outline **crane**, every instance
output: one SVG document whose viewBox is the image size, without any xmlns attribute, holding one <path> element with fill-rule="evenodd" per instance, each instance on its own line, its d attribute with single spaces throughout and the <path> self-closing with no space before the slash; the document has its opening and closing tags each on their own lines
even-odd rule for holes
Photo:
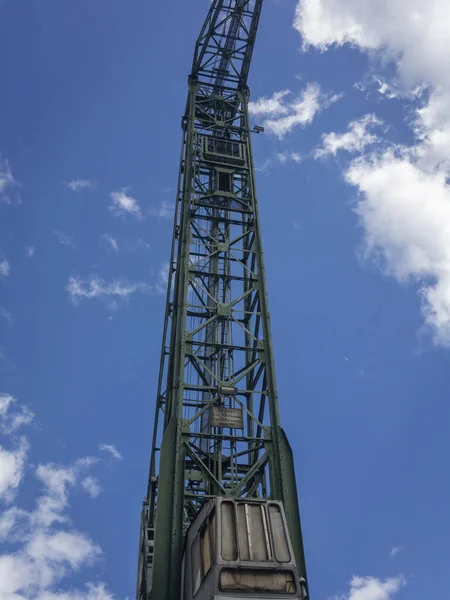
<svg viewBox="0 0 450 600">
<path fill-rule="evenodd" d="M 195 600 L 287 597 L 303 600 L 309 596 L 292 451 L 280 423 L 264 263 L 256 193 L 251 131 L 261 132 L 261 126 L 251 130 L 248 110 L 249 92 L 247 81 L 263 0 L 213 0 L 196 44 L 191 72 L 188 79 L 188 97 L 182 121 L 182 142 L 155 413 L 148 485 L 141 516 L 136 600 Z"/>
</svg>

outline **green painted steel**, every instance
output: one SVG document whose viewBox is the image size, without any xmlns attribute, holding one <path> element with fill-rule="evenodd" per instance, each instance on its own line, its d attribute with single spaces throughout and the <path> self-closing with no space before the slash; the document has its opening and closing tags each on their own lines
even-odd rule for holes
<svg viewBox="0 0 450 600">
<path fill-rule="evenodd" d="M 306 580 L 292 453 L 280 426 L 264 264 L 258 214 L 248 106 L 249 95 L 247 79 L 263 0 L 214 0 L 196 44 L 192 71 L 189 77 L 186 111 L 182 121 L 183 134 L 158 388 L 148 489 L 143 508 L 139 554 L 137 600 L 178 600 L 180 596 L 183 546 L 187 529 L 207 499 L 216 496 L 273 498 L 284 502 L 300 574 Z"/>
</svg>

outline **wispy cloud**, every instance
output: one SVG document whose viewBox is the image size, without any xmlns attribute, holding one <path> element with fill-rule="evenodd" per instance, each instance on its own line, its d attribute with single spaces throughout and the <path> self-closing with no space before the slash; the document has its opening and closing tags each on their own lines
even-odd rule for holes
<svg viewBox="0 0 450 600">
<path fill-rule="evenodd" d="M 64 186 L 75 192 L 83 190 L 90 190 L 95 187 L 95 183 L 93 180 L 77 178 L 75 178 L 67 182 L 63 182 Z"/>
<path fill-rule="evenodd" d="M 402 546 L 397 546 L 399 547 L 393 547 L 390 552 L 388 556 L 393 557 L 404 551 L 406 549 Z"/>
<path fill-rule="evenodd" d="M 287 162 L 292 161 L 298 164 L 302 162 L 303 158 L 300 154 L 300 153 L 293 151 L 289 151 L 291 152 L 285 151 L 287 152 L 280 152 L 276 154 L 276 158 L 280 163 L 284 164 Z"/>
<path fill-rule="evenodd" d="M 158 293 L 163 294 L 166 292 L 169 276 L 170 266 L 168 262 L 161 265 L 157 278 L 156 289 Z"/>
<path fill-rule="evenodd" d="M 344 133 L 337 133 L 333 132 L 322 135 L 322 145 L 315 150 L 314 155 L 317 158 L 329 155 L 335 156 L 338 151 L 357 152 L 362 152 L 367 146 L 375 143 L 379 140 L 378 136 L 370 132 L 373 127 L 382 125 L 382 121 L 373 114 L 368 114 L 360 119 L 350 122 L 348 126 L 348 131 Z"/>
<path fill-rule="evenodd" d="M 53 235 L 57 238 L 58 242 L 62 245 L 68 246 L 74 250 L 76 250 L 76 247 L 73 241 L 72 237 L 58 230 L 54 230 Z"/>
<path fill-rule="evenodd" d="M 12 315 L 4 306 L 0 305 L 0 317 L 4 319 L 5 321 L 9 323 L 13 323 L 13 317 Z"/>
<path fill-rule="evenodd" d="M 6 257 L 0 257 L 0 278 L 4 278 L 9 276 L 10 272 L 10 265 Z"/>
<path fill-rule="evenodd" d="M 0 393 L 0 432 L 4 435 L 10 435 L 14 433 L 23 426 L 31 423 L 34 419 L 34 415 L 30 409 L 26 406 L 17 404 L 15 399 L 10 394 Z M 14 411 L 10 410 L 14 407 Z"/>
<path fill-rule="evenodd" d="M 139 250 L 146 250 L 150 249 L 150 244 L 141 238 L 138 238 L 132 242 L 128 242 L 125 247 L 126 250 L 129 251 L 133 252 Z"/>
<path fill-rule="evenodd" d="M 251 115 L 254 116 L 260 116 L 258 115 L 266 116 L 270 115 L 275 116 L 283 115 L 288 113 L 288 109 L 284 100 L 287 96 L 291 94 L 290 90 L 287 89 L 276 92 L 270 97 L 261 97 L 256 101 L 249 102 L 248 108 Z"/>
<path fill-rule="evenodd" d="M 137 200 L 133 197 L 127 194 L 127 189 L 125 188 L 120 191 L 110 193 L 111 203 L 110 209 L 115 216 L 121 216 L 128 213 L 132 215 L 139 220 L 143 218 L 142 214 L 141 209 Z"/>
<path fill-rule="evenodd" d="M 70 277 L 66 289 L 72 302 L 76 304 L 83 299 L 89 299 L 105 297 L 116 297 L 125 299 L 137 292 L 146 293 L 151 293 L 152 287 L 143 282 L 131 283 L 123 279 L 119 279 L 109 282 L 100 278 L 96 274 L 83 281 L 80 277 Z"/>
<path fill-rule="evenodd" d="M 149 212 L 150 215 L 156 217 L 170 219 L 174 215 L 174 211 L 175 207 L 173 203 L 164 200 L 160 202 L 159 207 L 150 207 Z"/>
<path fill-rule="evenodd" d="M 99 447 L 100 450 L 103 451 L 110 453 L 115 459 L 121 460 L 123 457 L 122 455 L 117 449 L 114 445 L 108 444 L 101 444 Z"/>
<path fill-rule="evenodd" d="M 119 248 L 117 240 L 110 235 L 111 234 L 106 233 L 101 236 L 101 240 L 105 243 L 116 252 L 118 252 Z"/>
<path fill-rule="evenodd" d="M 250 114 L 267 117 L 263 122 L 263 126 L 268 132 L 273 134 L 282 139 L 297 126 L 305 127 L 310 124 L 316 115 L 323 110 L 329 107 L 333 103 L 340 99 L 339 95 L 330 96 L 322 92 L 320 86 L 315 83 L 309 83 L 297 97 L 292 97 L 290 90 L 284 90 L 280 92 L 276 92 L 271 98 L 262 98 L 253 103 L 249 104 Z"/>
<path fill-rule="evenodd" d="M 21 204 L 21 199 L 18 193 L 14 193 L 14 191 L 18 186 L 12 174 L 9 162 L 0 155 L 0 202 L 8 204 Z"/>
<path fill-rule="evenodd" d="M 81 485 L 85 490 L 91 497 L 91 498 L 95 498 L 99 496 L 102 491 L 103 491 L 97 479 L 91 476 L 88 476 L 81 481 Z"/>
<path fill-rule="evenodd" d="M 25 254 L 27 258 L 31 258 L 34 256 L 35 252 L 35 247 L 33 246 L 27 246 L 25 249 Z"/>
<path fill-rule="evenodd" d="M 267 158 L 261 165 L 255 167 L 256 171 L 262 172 L 267 175 L 271 170 L 275 166 L 279 164 L 283 165 L 289 162 L 294 162 L 298 164 L 302 162 L 303 158 L 301 154 L 295 151 L 285 151 L 281 152 L 275 152 L 272 157 Z"/>
</svg>

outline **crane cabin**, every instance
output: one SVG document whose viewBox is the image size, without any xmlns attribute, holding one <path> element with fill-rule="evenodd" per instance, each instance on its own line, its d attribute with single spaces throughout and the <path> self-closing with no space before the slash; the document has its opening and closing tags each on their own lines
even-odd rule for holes
<svg viewBox="0 0 450 600">
<path fill-rule="evenodd" d="M 305 600 L 307 596 L 304 580 L 299 577 L 282 503 L 274 500 L 242 499 L 221 498 L 217 497 L 205 503 L 187 533 L 184 552 L 182 600 L 241 600 L 253 598 L 268 600 L 280 600 L 284 598 L 294 600 Z"/>
</svg>

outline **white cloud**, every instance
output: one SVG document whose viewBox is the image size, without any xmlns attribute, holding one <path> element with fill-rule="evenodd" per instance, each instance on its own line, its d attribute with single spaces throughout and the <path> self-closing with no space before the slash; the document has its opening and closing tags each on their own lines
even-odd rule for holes
<svg viewBox="0 0 450 600">
<path fill-rule="evenodd" d="M 117 240 L 114 238 L 109 234 L 104 234 L 101 236 L 101 240 L 105 242 L 107 244 L 116 252 L 118 252 L 119 248 Z"/>
<path fill-rule="evenodd" d="M 32 538 L 26 548 L 27 554 L 38 563 L 62 564 L 68 563 L 73 570 L 77 570 L 83 563 L 90 562 L 102 552 L 96 544 L 95 546 L 87 536 L 78 532 L 59 531 L 55 533 L 37 532 Z"/>
<path fill-rule="evenodd" d="M 8 277 L 10 273 L 10 265 L 6 257 L 2 257 L 1 259 L 0 257 L 0 278 L 3 277 Z"/>
<path fill-rule="evenodd" d="M 127 298 L 137 292 L 146 293 L 150 293 L 152 290 L 151 286 L 142 282 L 130 283 L 123 279 L 119 279 L 111 282 L 108 282 L 95 275 L 83 280 L 78 277 L 70 277 L 66 289 L 72 302 L 76 303 L 82 299 L 89 299 L 105 297 L 117 297 L 123 299 Z"/>
<path fill-rule="evenodd" d="M 390 557 L 393 557 L 404 551 L 405 549 L 405 548 L 401 546 L 399 547 L 393 547 L 389 553 Z"/>
<path fill-rule="evenodd" d="M 16 493 L 24 474 L 25 464 L 29 447 L 25 436 L 18 439 L 12 440 L 8 448 L 4 445 L 0 445 L 0 498 L 7 502 L 12 501 Z M 19 428 L 30 423 L 35 415 L 26 407 L 16 404 L 15 399 L 11 395 L 2 393 L 0 396 L 0 432 L 4 436 L 8 436 L 18 431 Z"/>
<path fill-rule="evenodd" d="M 283 102 L 284 98 L 290 94 L 290 90 L 281 90 L 273 94 L 272 97 L 264 97 L 260 98 L 255 102 L 249 102 L 248 109 L 249 107 L 249 112 L 252 116 L 256 116 L 260 115 L 265 116 L 270 115 L 277 116 L 287 114 L 288 110 L 287 106 Z"/>
<path fill-rule="evenodd" d="M 25 249 L 25 254 L 27 258 L 31 258 L 34 256 L 35 252 L 35 247 L 33 246 L 27 246 Z"/>
<path fill-rule="evenodd" d="M 403 84 L 409 87 L 427 81 L 433 84 L 449 83 L 450 77 L 447 67 L 450 57 L 450 6 L 446 0 L 431 0 L 425 4 L 422 0 L 379 0 L 375 3 L 356 0 L 304 0 L 297 5 L 294 25 L 303 37 L 304 44 L 316 46 L 323 50 L 334 44 L 339 45 L 349 43 L 365 51 L 378 50 L 397 62 L 398 72 Z"/>
<path fill-rule="evenodd" d="M 122 189 L 121 191 L 116 192 L 112 192 L 110 195 L 112 202 L 110 209 L 115 216 L 120 216 L 126 213 L 131 214 L 139 220 L 143 218 L 141 210 L 137 200 L 131 196 L 128 195 L 126 189 Z"/>
<path fill-rule="evenodd" d="M 350 588 L 348 592 L 334 597 L 334 600 L 391 600 L 400 590 L 405 584 L 404 578 L 400 576 L 387 579 L 383 581 L 374 577 L 364 577 L 354 576 L 350 582 Z"/>
<path fill-rule="evenodd" d="M 78 485 L 83 488 L 93 497 L 98 491 L 98 482 L 85 473 L 99 460 L 92 457 L 84 457 L 67 466 L 49 463 L 40 465 L 36 468 L 26 463 L 28 443 L 25 437 L 10 440 L 11 450 L 7 451 L 0 446 L 0 499 L 11 502 L 27 466 L 34 473 L 43 488 L 32 510 L 25 510 L 13 505 L 0 513 L 0 538 L 3 552 L 0 556 L 0 598 L 6 600 L 94 600 L 115 600 L 103 583 L 88 583 L 83 590 L 71 589 L 62 592 L 62 581 L 85 566 L 90 566 L 103 553 L 87 534 L 74 529 L 67 513 L 70 489 Z M 9 395 L 0 395 L 0 422 L 5 432 L 16 430 L 26 410 Z M 15 544 L 9 551 L 7 544 Z"/>
<path fill-rule="evenodd" d="M 9 435 L 16 432 L 22 426 L 30 424 L 34 418 L 34 415 L 29 407 L 17 404 L 14 398 L 8 394 L 0 393 L 0 432 L 5 435 Z M 9 410 L 14 407 L 15 411 Z"/>
<path fill-rule="evenodd" d="M 314 83 L 309 83 L 299 95 L 297 98 L 287 99 L 292 94 L 287 90 L 277 92 L 270 98 L 263 98 L 251 104 L 251 112 L 256 115 L 270 117 L 266 119 L 262 123 L 266 131 L 275 135 L 281 139 L 294 128 L 298 126 L 304 127 L 310 124 L 317 113 L 318 113 L 340 98 L 339 96 L 330 97 L 323 93 L 319 85 Z"/>
<path fill-rule="evenodd" d="M 261 166 L 255 166 L 255 170 L 267 174 L 271 171 L 272 167 L 279 163 L 283 165 L 289 162 L 294 162 L 300 164 L 303 160 L 303 156 L 299 153 L 295 151 L 285 151 L 281 152 L 275 152 L 272 157 L 267 158 Z"/>
<path fill-rule="evenodd" d="M 159 281 L 164 284 L 168 284 L 170 266 L 169 263 L 165 263 L 161 265 L 160 270 L 158 276 Z"/>
<path fill-rule="evenodd" d="M 20 437 L 19 441 L 15 442 L 9 450 L 0 445 L 0 499 L 8 502 L 12 502 L 24 474 L 25 463 L 29 447 L 25 439 Z"/>
<path fill-rule="evenodd" d="M 114 597 L 107 590 L 105 584 L 98 584 L 88 583 L 86 586 L 86 591 L 53 592 L 45 592 L 36 597 L 36 600 L 114 600 Z"/>
<path fill-rule="evenodd" d="M 99 481 L 90 475 L 82 480 L 81 485 L 92 498 L 96 498 L 102 491 L 102 489 L 98 482 Z"/>
<path fill-rule="evenodd" d="M 10 166 L 7 160 L 2 158 L 0 154 L 0 203 L 2 202 L 8 204 L 21 204 L 21 200 L 18 194 L 11 196 L 11 192 L 16 188 L 18 184 L 14 179 L 11 170 Z"/>
<path fill-rule="evenodd" d="M 67 466 L 63 466 L 51 463 L 37 465 L 35 475 L 43 485 L 46 491 L 37 501 L 36 508 L 32 516 L 33 523 L 39 526 L 47 528 L 53 524 L 67 522 L 67 517 L 64 512 L 68 505 L 69 489 L 75 486 L 88 469 L 96 463 L 98 459 L 91 457 L 86 457 L 76 461 L 71 465 Z"/>
<path fill-rule="evenodd" d="M 93 181 L 88 179 L 75 178 L 68 182 L 64 182 L 65 186 L 73 191 L 77 191 L 93 189 L 95 185 Z"/>
<path fill-rule="evenodd" d="M 283 152 L 276 153 L 276 157 L 278 161 L 282 164 L 284 164 L 289 161 L 292 161 L 298 164 L 302 162 L 303 158 L 298 152 L 292 151 L 287 151 Z"/>
<path fill-rule="evenodd" d="M 123 458 L 122 454 L 120 453 L 114 445 L 108 444 L 102 444 L 99 446 L 99 450 L 109 452 L 113 457 L 119 460 Z"/>
<path fill-rule="evenodd" d="M 168 262 L 161 265 L 159 270 L 155 287 L 156 292 L 160 294 L 165 294 L 167 290 L 167 286 L 169 277 L 170 266 Z"/>
<path fill-rule="evenodd" d="M 161 218 L 165 218 L 170 219 L 174 214 L 175 207 L 173 203 L 164 200 L 160 202 L 159 207 L 150 207 L 149 211 L 149 215 Z"/>
<path fill-rule="evenodd" d="M 128 242 L 125 247 L 127 251 L 132 251 L 130 252 L 136 251 L 140 249 L 144 250 L 148 250 L 150 248 L 150 244 L 141 238 L 137 238 L 136 240 L 132 242 Z"/>
<path fill-rule="evenodd" d="M 76 247 L 73 241 L 72 237 L 58 230 L 53 230 L 53 234 L 61 245 L 65 245 L 75 250 L 76 250 Z"/>
<path fill-rule="evenodd" d="M 0 317 L 4 319 L 5 321 L 9 323 L 13 323 L 13 319 L 12 315 L 4 306 L 0 305 Z"/>
<path fill-rule="evenodd" d="M 346 179 L 360 191 L 357 208 L 364 230 L 366 255 L 382 261 L 386 272 L 401 281 L 413 280 L 418 284 L 424 318 L 436 344 L 450 346 L 450 190 L 448 184 L 450 173 L 450 72 L 447 66 L 450 59 L 450 4 L 445 0 L 431 0 L 427 3 L 417 0 L 380 0 L 376 3 L 356 0 L 304 0 L 297 5 L 295 25 L 303 37 L 304 46 L 315 46 L 323 51 L 334 45 L 350 44 L 373 57 L 382 55 L 381 65 L 391 61 L 395 67 L 394 77 L 379 76 L 381 94 L 391 89 L 410 98 L 411 108 L 415 113 L 413 124 L 415 142 L 409 147 L 399 145 L 387 150 L 378 149 L 371 155 L 354 159 L 346 171 Z"/>
<path fill-rule="evenodd" d="M 337 133 L 333 132 L 322 135 L 322 145 L 315 150 L 314 154 L 315 158 L 331 155 L 335 156 L 338 151 L 343 150 L 350 152 L 357 152 L 361 153 L 367 146 L 373 144 L 379 140 L 378 136 L 370 132 L 369 128 L 383 124 L 374 114 L 368 114 L 358 120 L 350 122 L 346 133 Z"/>
<path fill-rule="evenodd" d="M 442 172 L 429 173 L 422 169 L 407 156 L 396 156 L 391 150 L 378 158 L 364 158 L 353 162 L 346 174 L 347 181 L 358 187 L 361 194 L 356 210 L 364 227 L 366 255 L 381 259 L 386 272 L 401 281 L 415 280 L 418 284 L 422 301 L 422 310 L 427 324 L 433 332 L 435 343 L 450 346 L 450 189 L 446 183 L 446 174 Z"/>
</svg>

